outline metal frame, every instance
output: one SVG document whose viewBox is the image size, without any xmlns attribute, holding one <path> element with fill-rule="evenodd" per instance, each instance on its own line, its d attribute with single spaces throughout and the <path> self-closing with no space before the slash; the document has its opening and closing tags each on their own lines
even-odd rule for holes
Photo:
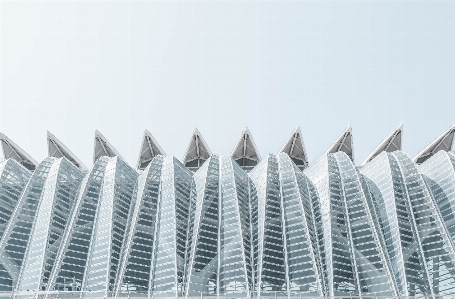
<svg viewBox="0 0 455 299">
<path fill-rule="evenodd" d="M 345 152 L 349 157 L 354 164 L 354 150 L 353 139 L 352 128 L 349 124 L 346 128 L 337 138 L 326 151 L 325 154 L 338 152 L 341 151 Z M 350 142 L 346 143 L 347 139 Z"/>
<path fill-rule="evenodd" d="M 212 154 L 207 144 L 201 134 L 197 128 L 195 128 L 190 139 L 187 149 L 183 157 L 182 162 L 185 166 L 189 168 L 190 170 L 195 171 L 201 167 L 202 165 Z M 196 160 L 198 161 L 198 165 L 194 167 L 188 167 L 188 163 Z"/>
<path fill-rule="evenodd" d="M 21 148 L 5 135 L 2 133 L 0 133 L 0 139 L 2 147 L 3 154 L 5 159 L 13 158 L 14 159 L 31 171 L 34 171 L 37 167 L 39 163 L 35 160 Z"/>
<path fill-rule="evenodd" d="M 95 131 L 94 148 L 94 156 L 93 163 L 95 163 L 98 158 L 102 156 L 106 156 L 111 157 L 117 156 L 121 158 L 124 160 L 118 152 L 108 141 L 98 130 Z M 97 152 L 97 144 L 99 149 Z"/>
<path fill-rule="evenodd" d="M 159 144 L 155 139 L 151 133 L 146 129 L 143 135 L 141 148 L 139 152 L 138 159 L 136 166 L 137 170 L 142 170 L 146 168 L 148 164 L 152 161 L 155 156 L 159 155 L 166 156 L 166 154 Z"/>
<path fill-rule="evenodd" d="M 402 123 L 400 123 L 371 153 L 359 164 L 359 167 L 361 167 L 372 160 L 383 151 L 390 152 L 392 152 L 396 150 L 402 150 L 403 131 L 403 127 Z"/>
<path fill-rule="evenodd" d="M 248 166 L 240 165 L 242 169 L 248 172 L 262 160 L 251 133 L 247 126 L 241 133 L 241 135 L 231 153 L 231 157 L 237 162 L 242 159 L 246 159 L 254 161 L 253 166 Z"/>
<path fill-rule="evenodd" d="M 76 166 L 84 173 L 88 173 L 88 168 L 83 164 L 81 160 L 76 157 L 65 145 L 52 134 L 48 131 L 47 130 L 47 134 L 48 156 L 50 157 L 54 157 L 59 158 L 64 157 L 66 158 Z"/>
<path fill-rule="evenodd" d="M 455 124 L 453 124 L 426 146 L 418 153 L 413 157 L 413 162 L 419 165 L 428 159 L 440 150 L 451 151 L 453 147 L 454 142 L 455 128 Z M 448 143 L 445 142 L 448 141 Z"/>
<path fill-rule="evenodd" d="M 281 148 L 277 154 L 283 152 L 288 154 L 291 158 L 299 160 L 303 162 L 303 167 L 298 165 L 300 169 L 308 167 L 309 162 L 305 146 L 302 135 L 301 130 L 298 125 L 293 131 Z"/>
</svg>

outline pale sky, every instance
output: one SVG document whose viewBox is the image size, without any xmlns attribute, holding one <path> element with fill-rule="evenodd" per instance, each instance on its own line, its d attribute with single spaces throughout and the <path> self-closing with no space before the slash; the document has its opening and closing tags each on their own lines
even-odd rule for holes
<svg viewBox="0 0 455 299">
<path fill-rule="evenodd" d="M 47 156 L 46 131 L 50 131 L 88 166 L 92 166 L 94 133 L 97 128 L 131 165 L 135 165 L 144 129 L 148 129 L 167 153 L 182 158 L 194 127 L 198 128 L 214 154 L 230 153 L 244 127 L 248 126 L 263 157 L 278 150 L 295 127 L 300 124 L 311 163 L 322 154 L 347 125 L 353 125 L 355 161 L 359 163 L 402 121 L 404 125 L 403 150 L 412 156 L 455 121 L 455 1 L 110 1 L 0 1 L 0 131 L 13 140 L 39 162 Z"/>
</svg>

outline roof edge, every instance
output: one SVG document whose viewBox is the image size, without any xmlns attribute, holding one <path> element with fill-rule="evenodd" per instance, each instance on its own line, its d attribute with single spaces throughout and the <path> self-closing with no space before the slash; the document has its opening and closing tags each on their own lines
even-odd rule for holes
<svg viewBox="0 0 455 299">
<path fill-rule="evenodd" d="M 393 129 L 391 133 L 381 142 L 379 144 L 358 166 L 361 167 L 368 163 L 369 162 L 380 153 L 379 150 L 384 144 L 390 140 L 400 132 L 403 137 L 403 124 L 401 123 L 394 129 Z M 399 150 L 402 150 L 402 141 L 401 141 Z"/>
<path fill-rule="evenodd" d="M 455 134 L 455 123 L 448 128 L 440 134 L 413 157 L 412 160 L 415 163 L 417 163 L 417 160 L 422 157 L 426 154 L 431 154 L 432 148 L 433 147 L 437 147 L 445 138 L 451 134 Z M 453 140 L 449 150 L 452 150 L 454 142 L 454 140 Z"/>
<path fill-rule="evenodd" d="M 50 140 L 54 141 L 58 147 L 62 148 L 66 153 L 66 155 L 63 153 L 61 154 L 70 160 L 72 159 L 76 162 L 80 165 L 75 165 L 84 172 L 88 172 L 88 169 L 80 159 L 73 153 L 57 138 L 53 134 L 48 131 L 47 130 L 48 150 L 48 156 L 50 157 L 51 155 L 49 145 Z M 66 157 L 69 156 L 70 158 Z"/>
<path fill-rule="evenodd" d="M 245 127 L 242 132 L 232 151 L 231 152 L 230 156 L 233 157 L 234 154 L 237 149 L 241 146 L 242 146 L 241 142 L 243 141 L 243 137 L 246 135 L 248 135 L 253 147 L 254 153 L 255 151 L 257 158 L 258 156 L 258 162 L 262 160 L 259 152 L 251 132 L 248 127 Z"/>
<path fill-rule="evenodd" d="M 19 146 L 8 137 L 4 134 L 0 132 L 0 140 L 2 140 L 5 142 L 16 151 L 20 153 L 17 154 L 20 154 L 24 156 L 27 160 L 35 166 L 35 168 L 40 164 L 34 159 L 26 152 Z M 5 152 L 2 145 L 2 149 L 4 157 L 6 160 Z"/>
</svg>

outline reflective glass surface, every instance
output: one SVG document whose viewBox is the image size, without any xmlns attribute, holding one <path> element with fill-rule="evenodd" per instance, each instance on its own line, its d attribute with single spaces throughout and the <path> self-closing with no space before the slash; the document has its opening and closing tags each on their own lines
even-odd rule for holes
<svg viewBox="0 0 455 299">
<path fill-rule="evenodd" d="M 78 168 L 65 158 L 60 158 L 53 162 L 43 186 L 43 192 L 37 210 L 26 255 L 24 258 L 17 289 L 22 290 L 46 290 L 50 274 L 56 262 L 56 254 L 62 242 L 62 237 L 68 222 L 68 216 L 74 207 L 80 185 L 84 175 Z"/>
<path fill-rule="evenodd" d="M 439 151 L 439 152 L 427 160 L 418 167 L 419 172 L 421 173 L 438 208 L 438 212 L 439 212 L 449 233 L 453 243 L 455 243 L 455 154 L 452 152 Z"/>
<path fill-rule="evenodd" d="M 161 171 L 159 194 L 159 200 L 156 209 L 156 219 L 151 261 L 151 273 L 150 292 L 157 293 L 168 293 L 175 296 L 182 294 L 185 260 L 185 256 L 188 221 L 189 200 L 192 184 L 192 176 L 190 171 L 183 166 L 184 165 L 172 156 L 168 156 L 164 159 Z"/>
<path fill-rule="evenodd" d="M 185 281 L 185 289 L 187 294 L 249 294 L 252 286 L 251 245 L 250 201 L 254 195 L 251 191 L 251 181 L 244 171 L 230 156 L 220 156 L 212 155 L 194 175 L 196 194 L 194 207 L 191 211 L 194 215 L 194 224 L 188 235 L 188 252 L 187 277 Z"/>
<path fill-rule="evenodd" d="M 63 237 L 62 245 L 57 255 L 57 264 L 52 271 L 48 288 L 50 290 L 65 290 L 74 291 L 81 290 L 83 277 L 87 260 L 92 235 L 95 223 L 95 219 L 101 193 L 103 179 L 109 158 L 107 157 L 102 157 L 97 160 L 89 174 L 87 174 L 81 184 L 81 188 L 74 208 L 71 214 L 69 223 Z"/>
<path fill-rule="evenodd" d="M 250 175 L 256 187 L 258 200 L 254 209 L 258 216 L 252 224 L 255 232 L 253 239 L 255 246 L 255 290 L 257 294 L 282 292 L 288 294 L 293 292 L 302 293 L 323 294 L 317 267 L 316 252 L 313 215 L 310 208 L 312 195 L 307 185 L 308 181 L 288 155 L 282 153 L 276 156 L 270 154 L 267 159 L 260 162 Z"/>
<path fill-rule="evenodd" d="M 416 166 L 407 155 L 399 151 L 391 153 L 382 153 L 361 169 L 375 206 L 376 212 L 386 244 L 388 254 L 393 270 L 393 274 L 397 283 L 400 293 L 409 296 L 424 297 L 429 294 L 451 294 L 455 288 L 454 263 L 454 248 L 446 228 L 422 177 L 419 173 Z"/>
<path fill-rule="evenodd" d="M 85 290 L 96 291 L 113 291 L 120 258 L 121 250 L 125 235 L 125 231 L 130 209 L 131 200 L 137 177 L 137 172 L 129 166 L 119 157 L 112 157 L 107 163 L 104 173 L 102 184 L 101 193 L 98 201 L 94 227 L 91 238 L 87 262 L 83 279 L 82 286 Z"/>
<path fill-rule="evenodd" d="M 100 156 L 88 173 L 82 172 L 66 158 L 46 158 L 32 173 L 15 160 L 0 161 L 0 291 L 40 291 L 75 294 L 79 297 L 192 297 L 217 296 L 240 297 L 325 297 L 387 298 L 396 296 L 422 298 L 446 298 L 455 292 L 455 154 L 451 152 L 428 153 L 428 158 L 418 167 L 405 153 L 399 151 L 376 153 L 373 158 L 356 167 L 352 161 L 352 143 L 348 153 L 338 150 L 343 149 L 343 141 L 303 170 L 288 153 L 293 153 L 292 144 L 276 155 L 270 154 L 253 167 L 244 168 L 230 155 L 213 155 L 207 149 L 204 158 L 192 172 L 173 156 L 149 155 L 145 168 L 133 169 L 120 157 Z M 190 148 L 190 158 L 197 155 L 198 146 Z"/>
<path fill-rule="evenodd" d="M 348 156 L 343 152 L 336 152 L 322 157 L 305 171 L 316 186 L 319 196 L 319 206 L 315 215 L 315 226 L 323 228 L 317 232 L 323 274 L 325 292 L 331 296 L 341 295 L 345 293 L 361 296 L 365 294 L 390 295 L 395 293 L 395 287 L 390 275 L 388 265 L 380 241 L 372 214 L 363 191 L 361 182 L 354 165 Z"/>
<path fill-rule="evenodd" d="M 7 228 L 21 195 L 29 180 L 31 175 L 30 171 L 13 159 L 9 159 L 1 162 L 0 165 L 0 237 L 2 238 Z M 0 264 L 0 290 L 11 290 L 13 281 L 8 273 L 8 268 L 5 268 L 5 264 L 10 263 L 4 260 Z"/>
<path fill-rule="evenodd" d="M 35 170 L 29 180 L 17 203 L 0 241 L 0 264 L 1 262 L 0 273 L 1 281 L 0 289 L 4 291 L 11 291 L 16 287 L 20 271 L 25 254 L 28 247 L 29 241 L 33 227 L 35 223 L 35 218 L 40 199 L 42 195 L 45 182 L 54 163 L 58 163 L 56 158 L 46 158 Z"/>
<path fill-rule="evenodd" d="M 156 237 L 155 232 L 158 224 L 156 220 L 157 207 L 160 193 L 160 186 L 163 162 L 163 157 L 157 155 L 149 164 L 140 175 L 138 179 L 138 183 L 134 193 L 135 203 L 131 217 L 131 225 L 129 229 L 130 232 L 127 237 L 122 258 L 122 262 L 118 279 L 118 291 L 135 291 L 150 292 L 150 279 L 153 244 Z"/>
</svg>

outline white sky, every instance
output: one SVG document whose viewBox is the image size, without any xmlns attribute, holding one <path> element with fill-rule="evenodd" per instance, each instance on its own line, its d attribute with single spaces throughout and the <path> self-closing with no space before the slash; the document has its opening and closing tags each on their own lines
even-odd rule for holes
<svg viewBox="0 0 455 299">
<path fill-rule="evenodd" d="M 249 126 L 262 157 L 278 150 L 296 125 L 301 126 L 310 161 L 315 161 L 349 123 L 353 126 L 356 163 L 360 161 L 400 123 L 404 122 L 404 151 L 412 156 L 455 121 L 455 1 L 140 1 L 136 2 L 88 1 L 60 1 L 52 2 L 0 1 L 0 129 L 39 162 L 47 156 L 46 129 L 54 134 L 88 166 L 92 165 L 94 132 L 97 128 L 131 165 L 135 165 L 144 128 L 148 128 L 167 153 L 182 158 L 194 126 L 199 129 L 213 152 L 221 154 L 230 152 L 243 128 Z"/>
</svg>

